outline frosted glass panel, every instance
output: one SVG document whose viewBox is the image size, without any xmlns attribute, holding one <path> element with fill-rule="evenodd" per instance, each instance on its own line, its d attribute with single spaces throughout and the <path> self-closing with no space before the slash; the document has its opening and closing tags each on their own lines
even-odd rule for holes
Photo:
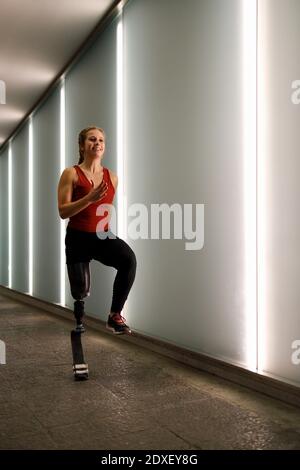
<svg viewBox="0 0 300 470">
<path fill-rule="evenodd" d="M 8 286 L 8 146 L 0 153 L 0 215 L 1 213 L 0 222 L 0 284 L 4 286 Z"/>
<path fill-rule="evenodd" d="M 55 90 L 33 117 L 33 224 L 34 228 L 33 233 L 33 296 L 52 302 L 60 302 L 60 221 L 57 206 L 57 186 L 60 174 L 60 95 L 59 90 Z"/>
<path fill-rule="evenodd" d="M 29 237 L 28 230 L 29 226 L 28 221 L 29 206 L 28 187 L 28 124 L 26 123 L 14 139 L 12 143 L 12 199 L 12 289 L 22 292 L 27 293 L 29 289 L 29 272 L 28 253 Z"/>
<path fill-rule="evenodd" d="M 242 42 L 242 3 L 238 0 L 173 0 L 133 0 L 126 6 L 124 15 L 125 127 L 126 144 L 125 151 L 126 192 L 129 206 L 134 203 L 144 203 L 149 209 L 151 203 L 182 204 L 205 204 L 205 234 L 204 249 L 197 251 L 186 251 L 184 240 L 137 240 L 131 243 L 136 253 L 138 265 L 137 278 L 129 302 L 130 324 L 138 330 L 193 350 L 202 352 L 240 364 L 245 364 L 247 340 L 245 309 L 245 260 L 243 199 Z"/>
<path fill-rule="evenodd" d="M 66 94 L 66 166 L 72 166 L 78 162 L 78 135 L 81 129 L 93 125 L 103 128 L 106 134 L 106 149 L 103 161 L 103 165 L 116 172 L 117 168 L 116 151 L 116 83 L 116 21 L 107 27 L 96 42 L 73 68 L 66 78 L 65 84 Z M 110 307 L 113 282 L 116 271 L 112 268 L 106 267 L 93 260 L 90 265 L 91 273 L 91 295 L 86 302 L 86 311 L 105 320 Z M 66 287 L 66 304 L 73 308 L 73 299 L 70 294 L 69 283 L 67 278 Z"/>
<path fill-rule="evenodd" d="M 261 287 L 260 306 L 261 335 L 259 361 L 261 370 L 300 384 L 300 365 L 292 361 L 293 351 L 299 361 L 300 354 L 296 349 L 292 349 L 292 343 L 296 340 L 300 340 L 300 291 L 299 287 L 300 271 L 299 241 L 300 237 L 300 191 L 299 178 L 300 170 L 299 147 L 300 111 L 299 96 L 299 85 L 293 83 L 300 80 L 299 57 L 299 49 L 300 33 L 299 29 L 300 5 L 299 0 L 264 0 L 259 2 L 260 8 L 259 38 L 260 50 L 260 93 L 261 111 L 258 122 L 260 131 L 259 171 L 261 175 L 259 205 L 260 217 L 259 233 L 264 241 L 260 263 L 261 269 L 259 281 Z"/>
</svg>

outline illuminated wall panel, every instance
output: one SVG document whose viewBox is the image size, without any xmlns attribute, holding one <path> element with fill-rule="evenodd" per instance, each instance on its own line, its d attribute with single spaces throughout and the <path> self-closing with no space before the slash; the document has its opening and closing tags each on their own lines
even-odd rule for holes
<svg viewBox="0 0 300 470">
<path fill-rule="evenodd" d="M 36 113 L 33 118 L 33 228 L 33 296 L 52 302 L 60 302 L 60 296 L 60 220 L 57 207 L 57 186 L 60 174 L 60 129 L 59 125 L 60 109 L 60 98 L 59 89 L 55 89 L 48 99 Z"/>
<path fill-rule="evenodd" d="M 300 277 L 299 237 L 300 233 L 300 221 L 299 217 L 300 193 L 299 177 L 300 171 L 299 146 L 300 111 L 299 90 L 300 86 L 299 45 L 300 34 L 299 29 L 300 3 L 296 0 L 260 0 L 259 5 L 259 53 L 258 68 L 259 72 L 258 91 L 258 241 L 259 248 L 258 267 L 259 307 L 259 369 L 263 372 L 300 384 L 300 364 L 292 362 L 294 352 L 299 363 L 300 353 L 292 348 L 293 342 L 300 339 L 300 323 L 299 319 L 300 301 L 299 281 Z"/>
<path fill-rule="evenodd" d="M 12 266 L 11 267 L 11 288 L 24 293 L 29 293 L 29 239 L 28 194 L 28 184 L 29 180 L 28 175 L 28 153 L 29 143 L 28 138 L 29 136 L 28 125 L 27 121 L 13 140 L 11 146 L 11 194 L 12 198 L 11 203 L 11 226 L 12 230 L 10 243 L 11 243 Z"/>
</svg>

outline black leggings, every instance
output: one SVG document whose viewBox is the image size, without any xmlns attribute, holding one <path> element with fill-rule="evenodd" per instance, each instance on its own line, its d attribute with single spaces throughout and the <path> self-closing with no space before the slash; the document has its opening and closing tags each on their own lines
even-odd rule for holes
<svg viewBox="0 0 300 470">
<path fill-rule="evenodd" d="M 113 287 L 113 295 L 111 308 L 111 312 L 121 312 L 134 281 L 136 272 L 136 258 L 134 252 L 125 241 L 114 235 L 115 238 L 109 238 L 101 239 L 94 233 L 80 231 L 67 227 L 65 240 L 66 248 L 66 264 L 89 262 L 93 259 L 99 261 L 105 265 L 114 267 L 117 271 Z"/>
</svg>

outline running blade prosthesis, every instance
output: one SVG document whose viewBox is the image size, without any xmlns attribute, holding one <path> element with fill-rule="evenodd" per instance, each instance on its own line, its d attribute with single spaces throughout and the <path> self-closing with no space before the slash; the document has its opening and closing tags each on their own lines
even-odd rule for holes
<svg viewBox="0 0 300 470">
<path fill-rule="evenodd" d="M 81 340 L 81 332 L 72 329 L 71 334 L 71 339 L 73 359 L 73 367 L 74 379 L 78 381 L 87 380 L 89 376 L 88 369 L 88 364 L 85 363 L 82 345 Z"/>
</svg>

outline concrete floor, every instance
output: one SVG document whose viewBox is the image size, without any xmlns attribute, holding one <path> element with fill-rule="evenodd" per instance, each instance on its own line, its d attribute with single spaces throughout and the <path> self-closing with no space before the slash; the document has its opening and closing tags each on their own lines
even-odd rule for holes
<svg viewBox="0 0 300 470">
<path fill-rule="evenodd" d="M 0 339 L 6 342 L 7 364 L 0 366 L 0 449 L 134 449 L 161 450 L 198 449 L 300 449 L 300 409 L 291 406 L 168 359 L 123 340 L 119 337 L 92 330 L 87 331 L 83 338 L 86 359 L 90 370 L 90 379 L 86 382 L 73 382 L 70 333 L 73 323 L 56 317 L 37 309 L 0 296 Z"/>
</svg>

